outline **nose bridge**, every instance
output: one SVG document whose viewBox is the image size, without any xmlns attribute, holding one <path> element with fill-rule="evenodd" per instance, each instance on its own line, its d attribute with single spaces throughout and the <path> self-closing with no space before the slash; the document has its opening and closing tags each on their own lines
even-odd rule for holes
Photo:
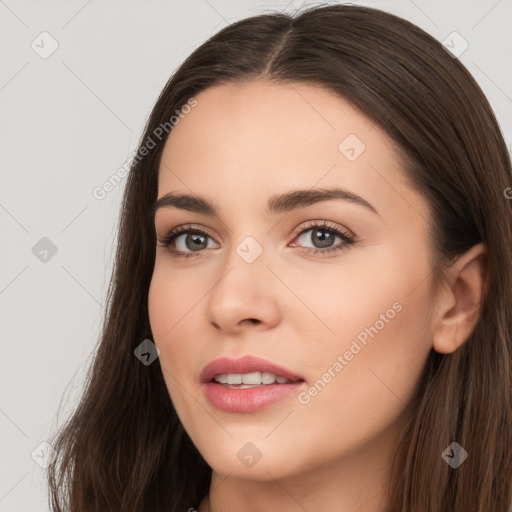
<svg viewBox="0 0 512 512">
<path fill-rule="evenodd" d="M 260 239 L 262 239 L 263 235 L 259 235 L 260 241 L 258 241 L 255 237 L 251 235 L 246 235 L 235 247 L 235 252 L 239 257 L 242 260 L 248 265 L 251 265 L 259 259 L 261 264 L 261 259 L 260 257 L 264 251 L 263 245 L 264 241 Z"/>
<path fill-rule="evenodd" d="M 262 237 L 265 235 L 238 235 L 238 242 L 237 235 L 233 232 L 233 242 L 225 255 L 225 259 L 222 265 L 223 269 L 222 274 L 224 277 L 219 284 L 220 286 L 223 280 L 230 287 L 238 285 L 245 289 L 245 295 L 253 295 L 259 287 L 263 284 L 267 274 L 269 273 L 266 267 L 267 259 L 267 251 L 264 250 Z M 253 289 L 246 289 L 250 287 Z"/>
<path fill-rule="evenodd" d="M 266 324 L 274 324 L 278 319 L 278 309 L 274 295 L 271 291 L 272 284 L 267 281 L 273 277 L 267 268 L 268 260 L 263 245 L 256 237 L 261 239 L 263 235 L 248 235 L 240 237 L 236 243 L 236 233 L 232 233 L 233 241 L 222 262 L 219 274 L 219 279 L 211 291 L 207 305 L 209 320 L 226 330 L 234 329 L 241 321 L 249 319 L 256 319 Z"/>
</svg>

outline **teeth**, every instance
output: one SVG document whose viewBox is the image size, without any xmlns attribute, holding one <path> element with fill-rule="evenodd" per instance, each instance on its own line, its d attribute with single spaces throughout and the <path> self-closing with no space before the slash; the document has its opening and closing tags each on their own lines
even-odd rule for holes
<svg viewBox="0 0 512 512">
<path fill-rule="evenodd" d="M 276 381 L 276 377 L 274 374 L 267 372 L 263 372 L 261 375 L 261 382 L 264 384 L 272 384 Z"/>
<path fill-rule="evenodd" d="M 231 385 L 236 384 L 241 384 L 242 382 L 242 375 L 238 374 L 228 374 L 227 377 L 227 384 Z"/>
<path fill-rule="evenodd" d="M 244 375 L 239 375 L 243 384 L 248 384 L 257 385 L 261 383 L 261 373 L 259 372 L 251 372 L 253 373 L 242 374 Z M 230 375 L 228 375 L 228 382 L 229 384 L 229 379 Z"/>
<path fill-rule="evenodd" d="M 276 383 L 280 384 L 291 383 L 291 381 L 284 377 L 277 376 L 269 372 L 250 372 L 252 373 L 240 374 L 220 374 L 215 376 L 214 380 L 222 384 L 235 385 L 242 385 L 241 388 L 244 389 L 246 385 L 260 385 L 262 384 L 267 385 Z"/>
</svg>

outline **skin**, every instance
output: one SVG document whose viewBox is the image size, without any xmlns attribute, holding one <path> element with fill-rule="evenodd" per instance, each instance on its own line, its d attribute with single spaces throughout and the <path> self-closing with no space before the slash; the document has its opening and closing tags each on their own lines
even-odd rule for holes
<svg viewBox="0 0 512 512">
<path fill-rule="evenodd" d="M 218 217 L 169 207 L 157 210 L 154 225 L 160 241 L 175 227 L 190 223 L 211 233 L 208 245 L 190 258 L 173 258 L 168 248 L 158 246 L 149 296 L 150 322 L 166 385 L 178 415 L 190 437 L 213 470 L 210 493 L 202 500 L 199 511 L 294 511 L 386 512 L 386 487 L 392 456 L 401 432 L 412 413 L 410 406 L 430 350 L 451 353 L 467 339 L 477 320 L 485 269 L 483 244 L 471 248 L 450 271 L 448 283 L 435 298 L 432 293 L 428 228 L 430 217 L 427 201 L 406 183 L 391 140 L 375 124 L 343 100 L 318 86 L 253 81 L 247 84 L 214 86 L 196 95 L 197 106 L 174 127 L 166 142 L 159 171 L 158 198 L 172 191 L 203 196 L 219 206 Z M 306 405 L 293 396 L 255 413 L 230 413 L 217 410 L 205 397 L 198 376 L 205 365 L 217 357 L 251 355 L 269 359 L 304 377 L 306 391 L 348 350 L 358 334 L 376 323 L 397 302 L 402 308 L 365 345 Z M 379 214 L 351 201 L 336 199 L 273 215 L 264 211 L 270 196 L 296 189 L 343 187 L 369 201 Z M 339 252 L 307 254 L 307 248 L 320 248 L 311 228 L 299 238 L 293 232 L 309 221 L 326 221 L 355 235 L 355 242 Z M 254 238 L 264 250 L 254 262 L 248 264 L 235 250 L 248 235 Z M 350 134 L 355 134 L 367 148 L 352 162 L 337 147 Z M 263 456 L 250 468 L 241 463 L 236 454 L 248 441 L 255 444 Z M 181 235 L 173 247 L 194 254 L 194 244 Z M 342 245 L 340 237 L 331 246 Z"/>
</svg>

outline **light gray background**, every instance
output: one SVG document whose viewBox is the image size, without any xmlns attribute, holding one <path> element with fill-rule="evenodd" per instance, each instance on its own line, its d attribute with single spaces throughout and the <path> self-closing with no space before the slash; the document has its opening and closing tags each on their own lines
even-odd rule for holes
<svg viewBox="0 0 512 512">
<path fill-rule="evenodd" d="M 164 1 L 83 1 L 39 2 L 0 0 L 0 159 L 1 165 L 0 220 L 4 243 L 0 256 L 1 385 L 0 390 L 0 511 L 48 511 L 43 468 L 49 448 L 43 443 L 75 406 L 83 384 L 84 373 L 97 342 L 112 261 L 123 182 L 100 201 L 91 194 L 122 166 L 136 147 L 149 111 L 169 76 L 196 47 L 221 28 L 238 19 L 275 9 L 289 11 L 311 2 L 275 2 L 220 0 Z M 512 0 L 447 1 L 399 0 L 353 2 L 382 8 L 412 21 L 441 41 L 456 30 L 470 45 L 460 58 L 480 84 L 492 104 L 510 148 L 512 135 Z M 44 263 L 31 250 L 42 237 L 50 238 L 58 252 Z M 45 60 L 31 46 L 50 48 L 50 39 L 40 40 L 45 30 L 58 44 L 58 49 Z M 61 414 L 56 416 L 62 398 Z"/>
</svg>

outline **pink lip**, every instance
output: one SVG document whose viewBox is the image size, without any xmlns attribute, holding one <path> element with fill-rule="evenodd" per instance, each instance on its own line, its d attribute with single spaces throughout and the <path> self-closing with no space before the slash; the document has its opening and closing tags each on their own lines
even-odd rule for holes
<svg viewBox="0 0 512 512">
<path fill-rule="evenodd" d="M 212 405 L 225 412 L 256 412 L 274 403 L 297 393 L 305 384 L 304 379 L 288 370 L 273 363 L 253 356 L 246 356 L 239 359 L 220 358 L 213 361 L 206 366 L 201 373 L 201 381 L 204 387 L 205 395 Z M 214 375 L 234 373 L 249 373 L 254 371 L 269 372 L 293 381 L 288 384 L 272 384 L 243 389 L 229 388 L 213 380 Z"/>
<path fill-rule="evenodd" d="M 303 380 L 303 378 L 280 366 L 269 361 L 253 356 L 245 356 L 238 359 L 231 359 L 226 357 L 215 359 L 203 368 L 200 377 L 201 382 L 206 383 L 211 382 L 215 375 L 226 374 L 241 374 L 254 372 L 258 371 L 263 372 L 269 372 L 279 376 L 284 377 L 292 381 Z"/>
<path fill-rule="evenodd" d="M 307 384 L 303 381 L 287 384 L 280 384 L 262 385 L 257 387 L 242 389 L 229 388 L 216 382 L 203 383 L 205 394 L 210 403 L 220 410 L 227 412 L 244 413 L 255 412 L 297 393 Z"/>
</svg>

